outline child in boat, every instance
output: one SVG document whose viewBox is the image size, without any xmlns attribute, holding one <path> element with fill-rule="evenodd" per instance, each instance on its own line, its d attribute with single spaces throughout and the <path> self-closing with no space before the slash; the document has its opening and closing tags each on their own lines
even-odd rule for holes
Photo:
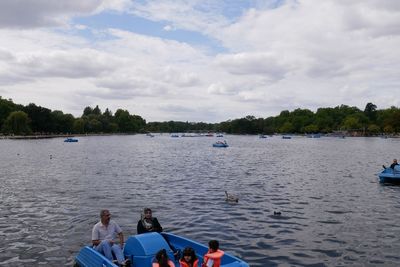
<svg viewBox="0 0 400 267">
<path fill-rule="evenodd" d="M 165 249 L 161 249 L 163 250 L 158 251 L 155 256 L 155 262 L 153 262 L 152 267 L 175 267 L 175 264 L 170 260 L 169 259 Z"/>
<path fill-rule="evenodd" d="M 190 247 L 186 247 L 183 251 L 181 259 L 179 260 L 180 266 L 181 267 L 198 267 L 198 261 L 199 261 L 195 253 L 194 249 Z"/>
<path fill-rule="evenodd" d="M 219 242 L 216 240 L 210 240 L 209 243 L 209 248 L 208 252 L 204 255 L 204 262 L 202 266 L 203 267 L 220 267 L 221 261 L 221 259 L 224 254 L 224 252 L 223 251 L 219 249 Z"/>
</svg>

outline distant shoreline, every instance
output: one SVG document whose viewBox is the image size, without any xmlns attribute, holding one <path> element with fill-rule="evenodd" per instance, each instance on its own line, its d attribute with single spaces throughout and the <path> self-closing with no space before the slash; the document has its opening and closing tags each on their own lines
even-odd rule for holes
<svg viewBox="0 0 400 267">
<path fill-rule="evenodd" d="M 100 134 L 63 134 L 57 135 L 59 134 L 49 135 L 0 135 L 0 139 L 11 139 L 15 140 L 34 139 L 41 139 L 60 138 L 66 138 L 84 136 L 101 136 L 120 135 L 132 135 L 134 134 L 114 133 L 102 133 Z"/>
<path fill-rule="evenodd" d="M 80 137 L 89 136 L 104 136 L 125 135 L 129 135 L 144 134 L 142 133 L 92 133 L 88 134 L 60 134 L 26 135 L 0 135 L 0 140 L 3 139 L 20 140 L 39 139 L 62 138 Z M 322 135 L 322 137 L 370 137 L 393 138 L 400 138 L 400 135 L 376 135 L 372 136 L 364 135 L 345 134 L 341 135 L 327 134 L 326 135 Z M 288 134 L 286 135 L 299 136 L 305 136 L 307 135 L 299 134 Z M 276 135 L 284 135 L 282 134 L 273 134 Z M 236 134 L 231 134 L 234 135 L 238 135 Z M 249 134 L 245 134 L 243 135 L 247 135 Z M 258 134 L 253 134 L 256 135 Z"/>
</svg>

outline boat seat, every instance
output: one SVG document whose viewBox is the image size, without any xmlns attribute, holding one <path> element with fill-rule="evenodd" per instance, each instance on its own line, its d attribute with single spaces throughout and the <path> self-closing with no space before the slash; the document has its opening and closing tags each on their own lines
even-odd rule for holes
<svg viewBox="0 0 400 267">
<path fill-rule="evenodd" d="M 133 236 L 129 237 L 126 241 L 124 249 L 124 255 L 133 263 L 133 267 L 140 267 L 151 266 L 155 256 L 158 251 L 162 249 L 165 249 L 169 257 L 172 261 L 174 258 L 173 252 L 168 244 L 161 234 L 153 232 Z"/>
</svg>

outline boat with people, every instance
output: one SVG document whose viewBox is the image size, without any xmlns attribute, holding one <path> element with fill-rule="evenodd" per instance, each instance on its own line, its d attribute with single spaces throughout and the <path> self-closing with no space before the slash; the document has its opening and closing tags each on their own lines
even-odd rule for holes
<svg viewBox="0 0 400 267">
<path fill-rule="evenodd" d="M 388 167 L 386 168 L 378 174 L 379 180 L 382 183 L 400 183 L 400 166 L 398 165 L 396 166 L 393 167 L 395 168 Z"/>
<path fill-rule="evenodd" d="M 78 142 L 78 139 L 74 138 L 68 138 L 63 141 L 65 142 Z"/>
<path fill-rule="evenodd" d="M 170 233 L 162 232 L 163 233 L 151 232 L 152 233 L 147 233 L 130 236 L 126 241 L 123 251 L 124 256 L 130 263 L 130 267 L 151 267 L 158 251 L 165 249 L 169 259 L 175 263 L 175 266 L 179 266 L 179 260 L 181 252 L 187 247 L 194 249 L 196 255 L 199 260 L 199 266 L 201 266 L 203 262 L 203 257 L 208 251 L 208 247 L 202 244 L 187 238 Z M 80 250 L 75 259 L 75 267 L 95 267 L 99 266 L 110 267 L 116 267 L 118 266 L 98 252 L 90 246 L 85 246 Z M 249 267 L 249 264 L 243 260 L 228 253 L 224 253 L 221 259 L 221 267 Z"/>
<path fill-rule="evenodd" d="M 284 136 L 286 135 L 282 136 L 282 139 L 291 139 L 291 136 Z"/>
<path fill-rule="evenodd" d="M 213 147 L 229 147 L 229 146 L 225 140 L 223 141 L 218 141 L 214 143 L 213 142 Z"/>
</svg>

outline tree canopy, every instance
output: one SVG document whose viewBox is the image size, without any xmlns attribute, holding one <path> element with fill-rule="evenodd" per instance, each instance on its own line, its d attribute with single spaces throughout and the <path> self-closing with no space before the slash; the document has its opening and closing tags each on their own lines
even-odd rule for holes
<svg viewBox="0 0 400 267">
<path fill-rule="evenodd" d="M 282 110 L 279 115 L 265 118 L 257 118 L 251 115 L 218 123 L 169 121 L 147 123 L 140 115 L 130 114 L 128 110 L 119 109 L 114 113 L 106 107 L 104 113 L 97 104 L 94 108 L 88 106 L 83 109 L 82 116 L 77 118 L 70 114 L 66 114 L 58 110 L 54 111 L 31 103 L 26 106 L 16 104 L 10 99 L 6 100 L 0 97 L 0 129 L 2 134 L 58 134 L 77 133 L 81 134 L 88 133 L 130 133 L 153 132 L 206 132 L 210 131 L 234 134 L 255 134 L 292 133 L 296 134 L 315 133 L 330 133 L 336 131 L 353 131 L 365 136 L 383 134 L 400 134 L 400 109 L 393 106 L 387 109 L 379 110 L 374 103 L 367 103 L 363 111 L 353 106 L 342 105 L 334 107 L 321 107 L 315 112 L 308 109 Z"/>
</svg>

